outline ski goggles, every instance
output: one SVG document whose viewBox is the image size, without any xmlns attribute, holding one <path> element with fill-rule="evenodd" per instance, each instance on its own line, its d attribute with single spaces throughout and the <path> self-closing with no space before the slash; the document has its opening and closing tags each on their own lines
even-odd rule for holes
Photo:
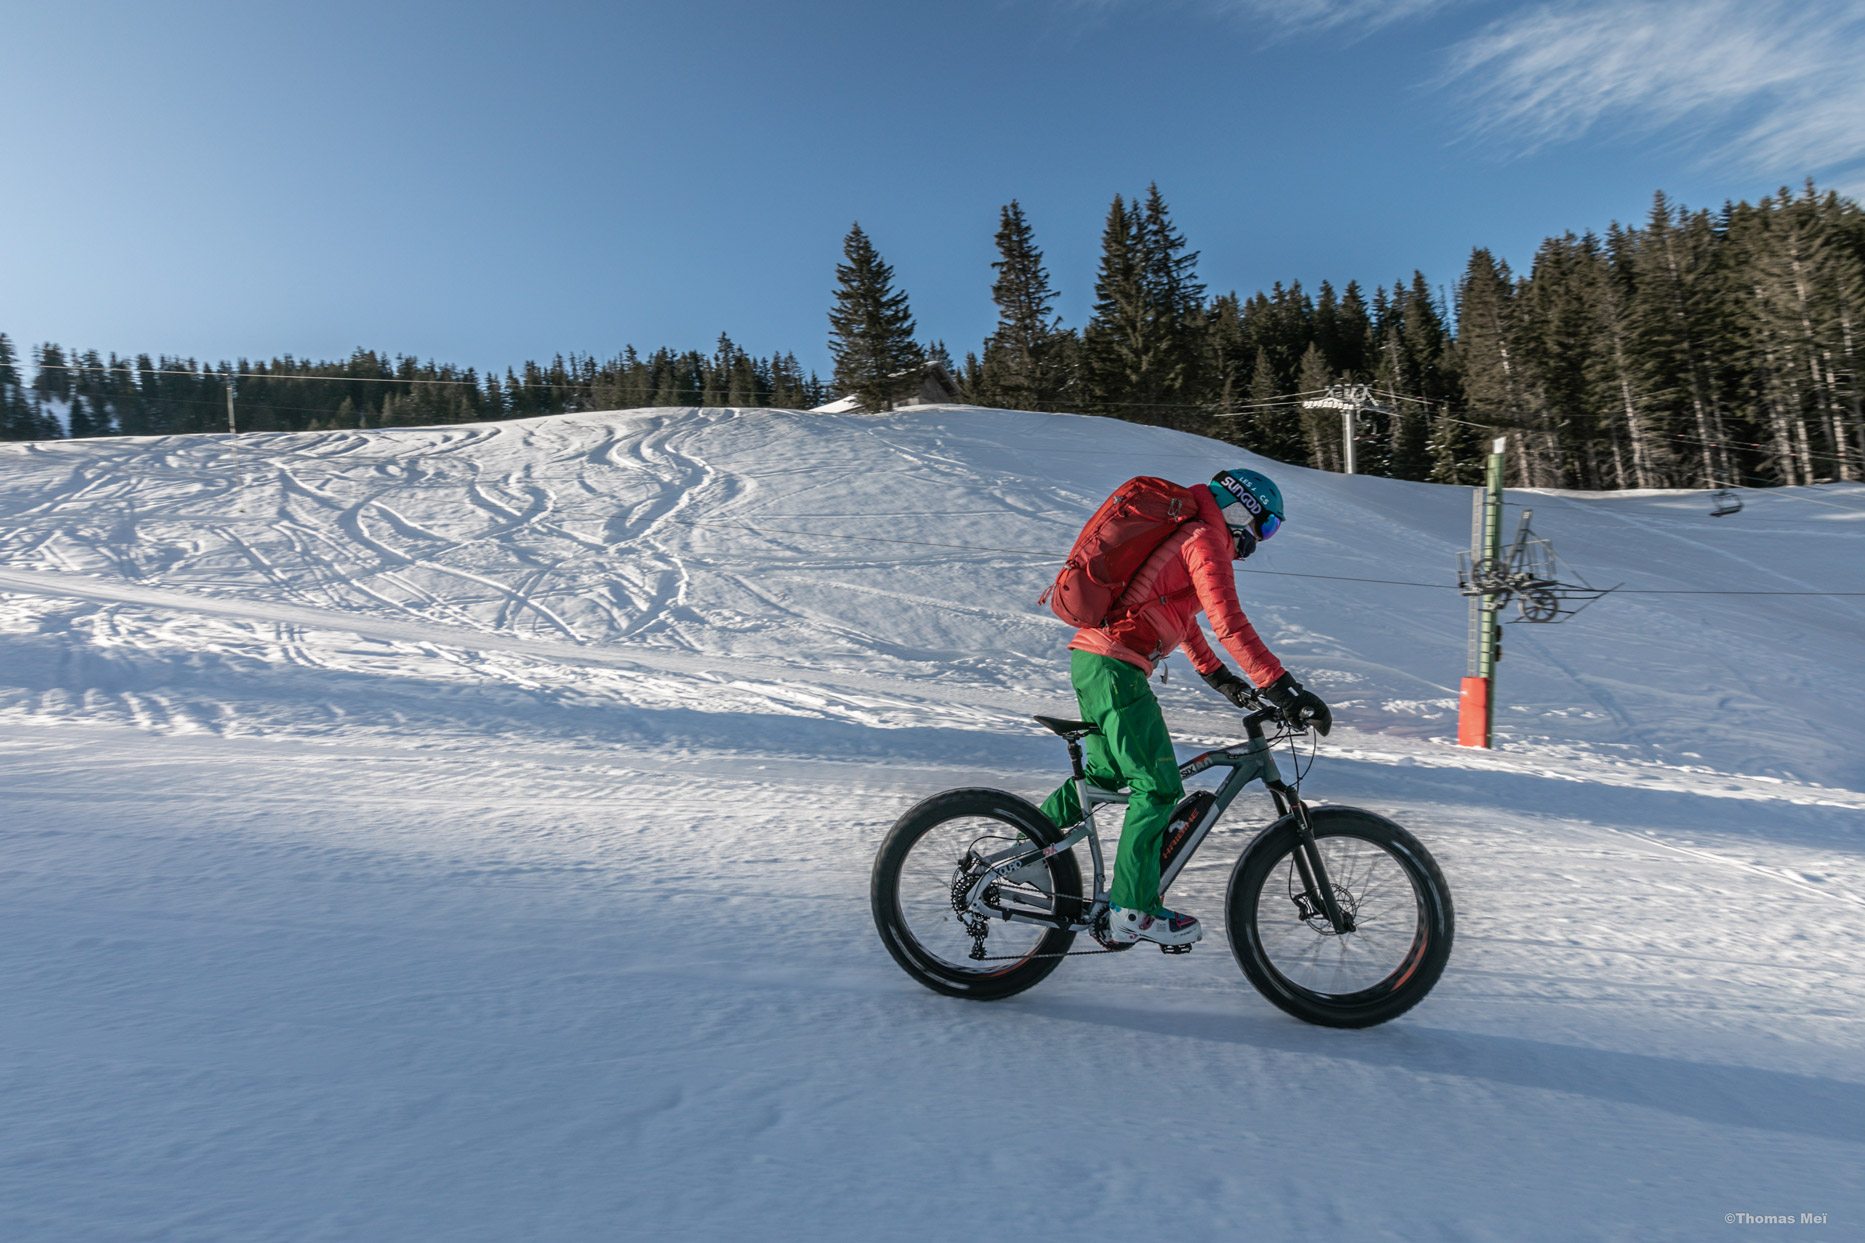
<svg viewBox="0 0 1865 1243">
<path fill-rule="evenodd" d="M 1260 516 L 1251 514 L 1245 506 L 1239 503 L 1224 507 L 1223 513 L 1228 526 L 1249 528 L 1259 542 L 1269 540 L 1280 527 L 1282 521 L 1276 514 L 1264 512 Z"/>
</svg>

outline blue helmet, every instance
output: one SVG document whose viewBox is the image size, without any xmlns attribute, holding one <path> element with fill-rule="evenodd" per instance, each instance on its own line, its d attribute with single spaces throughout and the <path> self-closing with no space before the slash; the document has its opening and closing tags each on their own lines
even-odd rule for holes
<svg viewBox="0 0 1865 1243">
<path fill-rule="evenodd" d="M 1270 538 L 1279 528 L 1285 515 L 1283 498 L 1277 485 L 1261 473 L 1245 469 L 1231 469 L 1218 472 L 1209 485 L 1235 539 L 1239 558 L 1247 557 L 1258 542 Z"/>
</svg>

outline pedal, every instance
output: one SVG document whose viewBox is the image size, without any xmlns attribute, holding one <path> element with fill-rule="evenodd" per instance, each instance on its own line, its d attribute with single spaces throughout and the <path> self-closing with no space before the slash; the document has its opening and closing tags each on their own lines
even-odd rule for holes
<svg viewBox="0 0 1865 1243">
<path fill-rule="evenodd" d="M 1164 954 L 1178 955 L 1187 954 L 1191 952 L 1194 942 L 1181 945 L 1171 945 L 1161 944 L 1159 947 Z"/>
</svg>

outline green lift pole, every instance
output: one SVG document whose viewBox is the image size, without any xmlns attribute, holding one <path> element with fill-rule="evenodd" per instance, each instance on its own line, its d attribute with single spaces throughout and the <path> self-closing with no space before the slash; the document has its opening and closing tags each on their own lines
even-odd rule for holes
<svg viewBox="0 0 1865 1243">
<path fill-rule="evenodd" d="M 1495 593 L 1485 592 L 1470 598 L 1470 621 L 1467 666 L 1460 693 L 1458 745 L 1489 749 L 1493 724 L 1495 667 L 1501 655 L 1500 624 L 1500 599 Z M 1496 576 L 1500 570 L 1506 437 L 1495 438 L 1487 463 L 1485 487 L 1478 493 L 1471 552 L 1473 575 L 1479 582 Z"/>
</svg>

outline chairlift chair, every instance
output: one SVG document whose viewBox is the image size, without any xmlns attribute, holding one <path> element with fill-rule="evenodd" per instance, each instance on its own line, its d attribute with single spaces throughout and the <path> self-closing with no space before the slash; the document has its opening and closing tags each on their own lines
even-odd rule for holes
<svg viewBox="0 0 1865 1243">
<path fill-rule="evenodd" d="M 1712 494 L 1712 502 L 1711 517 L 1727 516 L 1740 512 L 1744 502 L 1727 486 L 1716 489 Z"/>
</svg>

